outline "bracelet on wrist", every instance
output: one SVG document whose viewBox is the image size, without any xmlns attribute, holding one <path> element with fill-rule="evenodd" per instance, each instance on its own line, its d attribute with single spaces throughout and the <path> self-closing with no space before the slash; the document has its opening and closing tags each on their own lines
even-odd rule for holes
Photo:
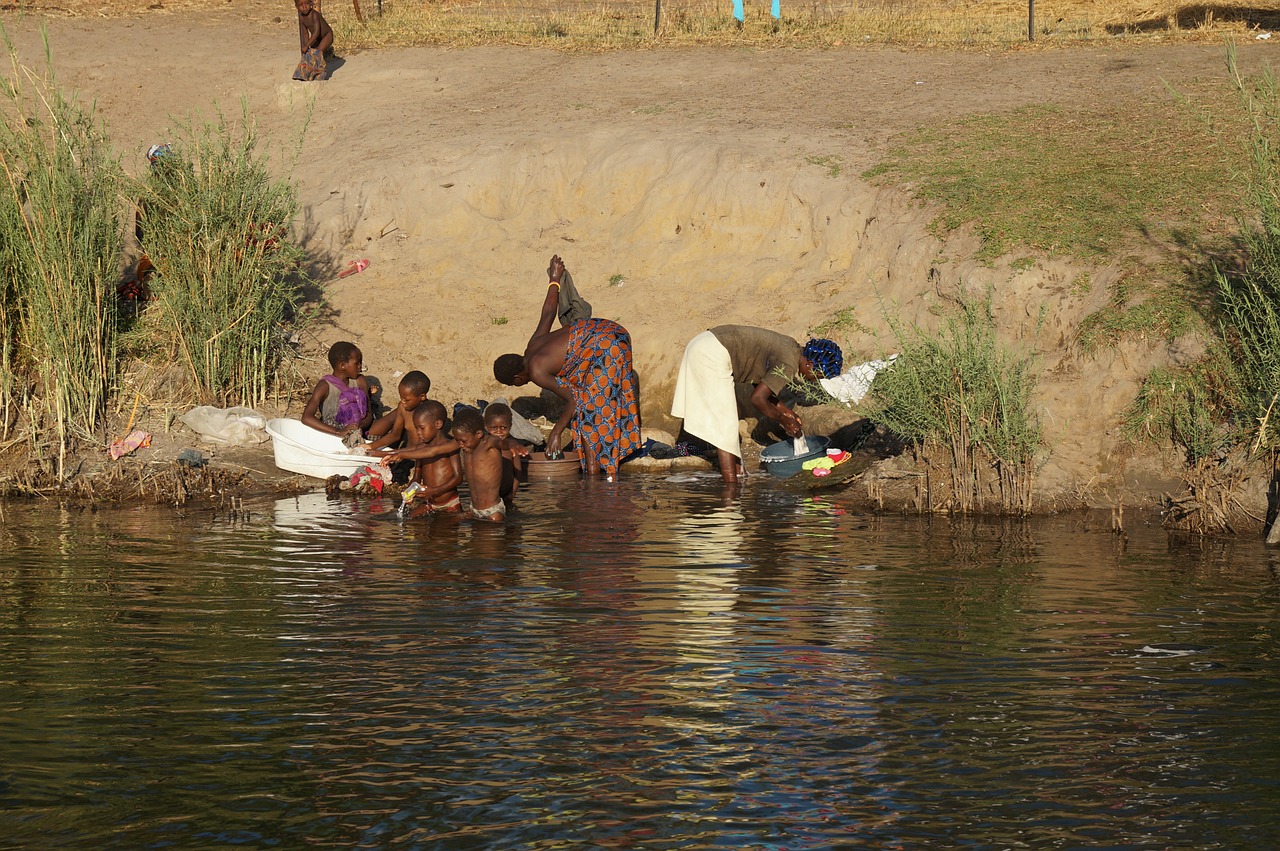
<svg viewBox="0 0 1280 851">
<path fill-rule="evenodd" d="M 549 282 L 548 286 L 555 286 L 558 290 L 561 285 L 559 281 L 553 280 Z"/>
</svg>

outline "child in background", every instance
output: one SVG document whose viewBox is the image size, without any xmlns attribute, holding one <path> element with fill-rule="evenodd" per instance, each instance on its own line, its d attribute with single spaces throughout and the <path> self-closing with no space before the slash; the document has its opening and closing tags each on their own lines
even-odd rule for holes
<svg viewBox="0 0 1280 851">
<path fill-rule="evenodd" d="M 454 440 L 461 449 L 466 477 L 470 487 L 472 516 L 482 520 L 499 521 L 505 519 L 507 507 L 501 496 L 503 472 L 503 457 L 499 439 L 485 432 L 483 418 L 478 410 L 467 408 L 457 413 L 453 426 Z"/>
<path fill-rule="evenodd" d="M 461 505 L 458 488 L 462 481 L 462 471 L 455 442 L 445 436 L 444 431 L 447 414 L 443 404 L 428 399 L 415 408 L 412 418 L 415 430 L 416 442 L 409 450 L 432 448 L 454 447 L 453 451 L 428 458 L 423 458 L 417 462 L 414 480 L 421 486 L 418 497 L 433 511 L 458 512 Z"/>
<path fill-rule="evenodd" d="M 330 26 L 311 0 L 295 0 L 295 6 L 298 14 L 300 45 L 302 57 L 293 75 L 293 79 L 302 81 L 323 80 L 328 78 L 326 58 L 332 52 L 333 33 Z"/>
<path fill-rule="evenodd" d="M 354 434 L 358 435 L 372 424 L 372 411 L 370 407 L 368 385 L 362 374 L 363 364 L 362 353 L 352 342 L 340 341 L 329 347 L 328 358 L 333 372 L 321 378 L 313 390 L 301 416 L 303 423 L 319 431 L 345 438 Z"/>
<path fill-rule="evenodd" d="M 399 402 L 394 409 L 378 419 L 367 431 L 372 443 L 367 447 L 370 451 L 400 446 L 402 439 L 409 445 L 415 443 L 412 416 L 420 404 L 426 401 L 431 385 L 430 377 L 417 369 L 403 375 L 398 385 Z"/>
<path fill-rule="evenodd" d="M 524 460 L 529 454 L 529 448 L 510 436 L 513 418 L 511 408 L 504 403 L 494 402 L 486 406 L 483 413 L 483 421 L 486 432 L 498 439 L 503 458 L 503 481 L 500 494 L 504 500 L 509 501 L 514 497 L 523 472 Z"/>
</svg>

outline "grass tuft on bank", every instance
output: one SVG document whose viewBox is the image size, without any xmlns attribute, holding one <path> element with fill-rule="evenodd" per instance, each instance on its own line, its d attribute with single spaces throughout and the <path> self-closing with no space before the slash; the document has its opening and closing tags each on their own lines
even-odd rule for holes
<svg viewBox="0 0 1280 851">
<path fill-rule="evenodd" d="M 150 288 L 153 300 L 141 315 L 131 341 L 150 352 L 149 356 L 182 365 L 196 394 L 210 401 L 251 406 L 266 400 L 288 341 L 287 328 L 301 299 L 301 248 L 293 242 L 289 231 L 297 212 L 296 192 L 288 179 L 275 177 L 261 148 L 254 122 L 245 105 L 237 122 L 221 114 L 212 122 L 178 125 L 171 137 L 172 152 L 160 160 L 137 186 L 139 246 L 158 271 Z"/>
<path fill-rule="evenodd" d="M 1037 378 L 1034 356 L 998 340 L 989 291 L 984 300 L 962 297 L 957 306 L 945 312 L 936 332 L 893 320 L 895 312 L 887 310 L 900 355 L 893 365 L 876 375 L 869 400 L 859 405 L 863 413 L 920 447 L 928 459 L 943 454 L 952 498 L 931 508 L 968 512 L 993 509 L 1029 513 L 1036 457 L 1042 446 L 1042 433 L 1031 406 Z"/>
<path fill-rule="evenodd" d="M 259 151 L 259 140 L 247 108 L 241 120 L 181 126 L 174 133 L 172 148 L 141 181 L 127 178 L 96 114 L 56 82 L 46 41 L 46 65 L 40 70 L 19 63 L 13 44 L 4 36 L 12 70 L 0 78 L 0 430 L 1 450 L 24 442 L 42 474 L 60 481 L 70 474 L 66 458 L 82 442 L 105 448 L 107 408 L 117 397 L 123 367 L 137 360 L 162 368 L 176 363 L 185 369 L 196 397 L 221 403 L 254 405 L 264 400 L 276 380 L 302 295 L 301 251 L 290 235 L 298 204 L 292 183 Z M 120 274 L 126 263 L 126 238 L 138 210 L 139 241 L 158 273 L 138 288 Z M 138 299 L 122 309 L 126 293 Z"/>
<path fill-rule="evenodd" d="M 1145 242 L 1165 238 L 1168 223 L 1184 227 L 1203 227 L 1228 216 L 1235 208 L 1229 179 L 1244 161 L 1221 147 L 1218 136 L 1194 116 L 1167 103 L 1129 103 L 1088 110 L 1071 110 L 1049 105 L 1028 106 L 1003 114 L 980 116 L 911 132 L 900 138 L 882 163 L 864 173 L 866 179 L 903 183 L 919 198 L 941 206 L 933 227 L 944 234 L 969 224 L 983 241 L 978 257 L 989 261 L 1021 248 L 1091 260 L 1116 255 Z M 1220 102 L 1226 92 L 1206 92 Z"/>
</svg>

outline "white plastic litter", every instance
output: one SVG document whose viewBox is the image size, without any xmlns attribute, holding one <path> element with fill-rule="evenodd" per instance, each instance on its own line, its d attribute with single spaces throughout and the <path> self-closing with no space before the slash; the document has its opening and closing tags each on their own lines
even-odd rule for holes
<svg viewBox="0 0 1280 851">
<path fill-rule="evenodd" d="M 896 353 L 885 360 L 874 360 L 855 365 L 838 376 L 830 379 L 819 379 L 822 386 L 832 397 L 844 404 L 855 404 L 865 397 L 877 373 L 891 365 L 899 357 Z"/>
<path fill-rule="evenodd" d="M 207 441 L 231 445 L 260 444 L 268 439 L 265 429 L 266 421 L 262 415 L 250 408 L 238 407 L 222 409 L 211 406 L 199 406 L 182 415 L 179 420 Z"/>
</svg>

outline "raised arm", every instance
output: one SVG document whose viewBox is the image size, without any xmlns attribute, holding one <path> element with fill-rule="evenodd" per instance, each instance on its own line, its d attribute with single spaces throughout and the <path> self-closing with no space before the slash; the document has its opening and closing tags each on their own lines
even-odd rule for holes
<svg viewBox="0 0 1280 851">
<path fill-rule="evenodd" d="M 539 323 L 528 344 L 530 348 L 535 341 L 550 333 L 552 325 L 558 314 L 559 294 L 561 281 L 565 271 L 564 263 L 558 255 L 553 255 L 549 264 L 548 273 L 549 281 L 546 295 L 541 311 Z"/>
</svg>

